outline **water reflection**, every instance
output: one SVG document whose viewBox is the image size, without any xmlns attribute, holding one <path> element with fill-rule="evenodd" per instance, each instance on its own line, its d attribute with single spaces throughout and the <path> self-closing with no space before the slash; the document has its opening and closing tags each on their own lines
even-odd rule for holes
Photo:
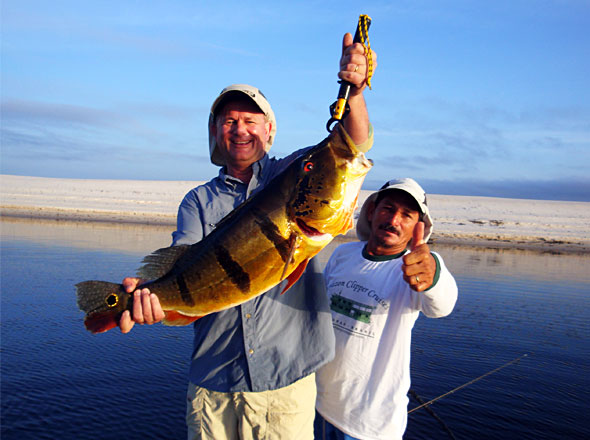
<svg viewBox="0 0 590 440">
<path fill-rule="evenodd" d="M 82 325 L 82 313 L 76 309 L 74 283 L 96 277 L 115 281 L 137 269 L 143 256 L 170 243 L 171 227 L 100 223 L 3 219 L 0 224 L 2 289 L 2 439 L 40 438 L 85 439 L 152 438 L 184 438 L 184 396 L 192 336 L 190 327 L 143 326 L 124 336 L 116 331 L 91 336 Z M 420 318 L 414 327 L 412 349 L 412 386 L 424 400 L 432 399 L 525 353 L 532 353 L 525 360 L 440 401 L 433 408 L 458 438 L 496 439 L 501 438 L 590 438 L 590 431 L 586 423 L 587 391 L 590 387 L 590 275 L 590 255 L 560 255 L 519 250 L 470 248 L 436 244 L 431 247 L 442 255 L 459 284 L 459 302 L 450 317 L 435 320 Z M 405 439 L 448 438 L 434 419 L 422 410 L 411 414 Z M 338 239 L 319 255 L 325 263 L 332 249 L 345 239 Z M 114 406 L 116 422 L 112 422 L 113 414 L 106 405 Z M 125 417 L 119 417 L 120 408 L 125 408 Z"/>
<path fill-rule="evenodd" d="M 19 219 L 11 218 L 2 218 L 0 222 L 2 239 L 24 240 L 51 245 L 65 245 L 80 248 L 101 250 L 106 252 L 110 251 L 144 255 L 162 247 L 169 246 L 171 242 L 171 237 L 174 227 L 166 226 L 125 223 L 93 222 L 84 222 L 56 220 Z"/>
<path fill-rule="evenodd" d="M 166 226 L 125 223 L 87 222 L 2 218 L 0 222 L 1 234 L 5 239 L 32 240 L 48 244 L 61 245 L 65 243 L 69 246 L 106 251 L 123 252 L 131 254 L 146 255 L 159 248 L 169 246 L 174 227 Z M 441 254 L 450 270 L 457 275 L 474 275 L 491 278 L 499 276 L 517 276 L 532 277 L 538 280 L 551 280 L 566 273 L 571 281 L 590 282 L 590 274 L 588 268 L 589 256 L 584 254 L 560 254 L 530 250 L 503 248 L 470 247 L 436 243 L 431 245 L 431 249 Z M 325 263 L 336 246 L 352 239 L 345 237 L 338 237 L 325 249 L 319 254 L 320 262 Z"/>
<path fill-rule="evenodd" d="M 565 253 L 561 254 L 529 250 L 503 248 L 497 249 L 433 244 L 431 249 L 441 254 L 450 270 L 455 274 L 464 275 L 474 275 L 491 278 L 498 276 L 509 276 L 530 277 L 539 280 L 552 280 L 559 276 L 567 275 L 572 281 L 589 282 L 590 276 L 588 268 L 590 257 L 584 254 Z"/>
</svg>

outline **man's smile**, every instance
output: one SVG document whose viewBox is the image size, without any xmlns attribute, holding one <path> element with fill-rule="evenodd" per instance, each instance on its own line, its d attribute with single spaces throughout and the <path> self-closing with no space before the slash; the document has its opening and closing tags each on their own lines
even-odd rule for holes
<svg viewBox="0 0 590 440">
<path fill-rule="evenodd" d="M 239 146 L 244 146 L 248 145 L 252 143 L 252 142 L 251 138 L 250 140 L 246 140 L 238 141 L 234 140 L 230 142 L 232 142 L 232 144 Z"/>
</svg>

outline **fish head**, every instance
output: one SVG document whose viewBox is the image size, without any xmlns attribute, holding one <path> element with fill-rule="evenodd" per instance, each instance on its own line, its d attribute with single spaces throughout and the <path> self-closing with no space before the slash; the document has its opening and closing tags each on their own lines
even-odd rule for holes
<svg viewBox="0 0 590 440">
<path fill-rule="evenodd" d="M 299 157 L 293 165 L 296 169 L 296 183 L 291 193 L 292 195 L 287 208 L 292 227 L 309 239 L 323 241 L 345 233 L 353 227 L 353 217 L 362 183 L 372 164 L 357 147 L 339 123 L 333 132 L 322 142 Z"/>
<path fill-rule="evenodd" d="M 118 284 L 100 281 L 87 281 L 76 284 L 78 300 L 78 306 L 82 311 L 86 313 L 85 324 L 86 328 L 93 333 L 100 333 L 108 330 L 118 325 L 121 315 L 126 310 L 130 310 L 132 305 L 132 296 L 126 292 L 123 286 Z"/>
</svg>

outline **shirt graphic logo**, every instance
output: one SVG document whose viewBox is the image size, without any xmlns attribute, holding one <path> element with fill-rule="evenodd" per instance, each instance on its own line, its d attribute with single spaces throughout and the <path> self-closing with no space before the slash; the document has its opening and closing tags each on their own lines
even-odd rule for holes
<svg viewBox="0 0 590 440">
<path fill-rule="evenodd" d="M 362 322 L 369 324 L 371 315 L 376 307 L 360 303 L 346 298 L 337 294 L 331 295 L 331 302 L 330 307 L 332 311 Z"/>
</svg>

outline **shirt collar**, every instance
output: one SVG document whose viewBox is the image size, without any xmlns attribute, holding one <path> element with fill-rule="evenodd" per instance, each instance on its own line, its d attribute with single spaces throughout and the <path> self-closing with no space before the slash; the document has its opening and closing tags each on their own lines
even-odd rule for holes
<svg viewBox="0 0 590 440">
<path fill-rule="evenodd" d="M 393 260 L 399 258 L 404 255 L 407 251 L 407 249 L 406 249 L 399 253 L 391 255 L 380 255 L 378 256 L 369 254 L 367 250 L 367 244 L 365 244 L 362 250 L 362 256 L 366 259 L 370 261 L 380 262 Z"/>
<path fill-rule="evenodd" d="M 253 179 L 260 180 L 263 176 L 264 171 L 268 164 L 270 160 L 268 155 L 266 152 L 263 157 L 252 165 L 253 169 Z M 234 185 L 237 183 L 244 184 L 244 182 L 238 178 L 232 176 L 227 173 L 226 166 L 221 166 L 218 177 L 226 183 Z"/>
</svg>

